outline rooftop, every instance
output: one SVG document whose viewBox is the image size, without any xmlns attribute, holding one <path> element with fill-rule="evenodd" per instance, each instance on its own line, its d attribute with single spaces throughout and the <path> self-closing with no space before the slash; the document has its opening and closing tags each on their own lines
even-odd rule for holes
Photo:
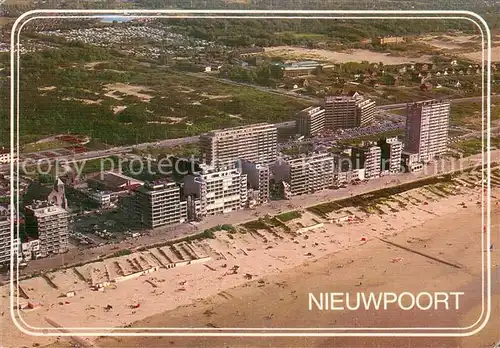
<svg viewBox="0 0 500 348">
<path fill-rule="evenodd" d="M 262 123 L 258 123 L 249 125 L 245 125 L 229 128 L 212 130 L 212 131 L 201 135 L 204 136 L 213 136 L 219 134 L 229 133 L 235 131 L 243 130 L 247 130 L 259 128 L 264 128 L 275 127 L 273 124 L 264 122 Z"/>
<path fill-rule="evenodd" d="M 123 188 L 129 185 L 138 184 L 142 185 L 145 183 L 143 182 L 116 172 L 107 171 L 105 172 L 101 172 L 95 175 L 89 179 L 105 184 L 107 187 L 116 189 L 119 188 Z"/>
<path fill-rule="evenodd" d="M 35 216 L 40 216 L 55 215 L 63 213 L 66 213 L 66 210 L 62 208 L 47 201 L 35 201 L 30 205 L 25 208 L 34 212 Z"/>
</svg>

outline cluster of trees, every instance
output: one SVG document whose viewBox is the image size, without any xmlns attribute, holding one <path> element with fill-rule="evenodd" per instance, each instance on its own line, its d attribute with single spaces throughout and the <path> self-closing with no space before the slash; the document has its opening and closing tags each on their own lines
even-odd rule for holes
<svg viewBox="0 0 500 348">
<path fill-rule="evenodd" d="M 270 64 L 266 64 L 252 69 L 245 68 L 238 65 L 228 66 L 224 67 L 219 73 L 219 77 L 227 78 L 233 80 L 247 83 L 263 85 L 264 86 L 275 87 L 277 81 L 281 79 L 283 75 L 281 68 Z"/>
<path fill-rule="evenodd" d="M 286 9 L 295 10 L 299 9 L 308 10 L 352 9 L 364 9 L 368 10 L 379 9 L 393 9 L 403 10 L 420 9 L 435 10 L 450 9 L 479 10 L 492 10 L 497 4 L 492 0 L 487 1 L 475 0 L 452 0 L 420 1 L 417 6 L 414 1 L 388 0 L 384 0 L 378 1 L 375 6 L 372 0 L 359 0 L 355 2 L 347 0 L 261 0 L 236 1 L 214 0 L 137 0 L 138 6 L 144 8 L 186 8 L 197 9 L 204 8 L 211 9 L 215 8 L 232 9 Z"/>
<path fill-rule="evenodd" d="M 249 88 L 235 88 L 224 84 L 214 83 L 181 74 L 171 73 L 163 69 L 145 68 L 130 58 L 117 57 L 108 49 L 76 44 L 63 45 L 59 50 L 34 52 L 23 56 L 21 61 L 20 88 L 20 142 L 25 144 L 50 135 L 67 132 L 87 135 L 94 139 L 111 144 L 122 145 L 195 135 L 222 127 L 264 121 L 276 122 L 287 119 L 303 106 L 292 100 L 259 92 Z M 144 103 L 136 97 L 127 95 L 120 100 L 104 97 L 105 84 L 122 82 L 149 87 L 156 92 L 146 92 L 154 96 L 149 103 Z M 0 108 L 0 145 L 9 146 L 9 108 Z M 7 87 L 0 90 L 0 102 L 8 106 L 10 95 Z M 227 99 L 210 99 L 199 95 L 203 93 L 217 95 L 233 95 Z M 259 81 L 265 81 L 273 76 L 263 68 L 258 73 Z M 153 121 L 169 122 L 168 117 L 183 118 L 182 122 L 165 124 L 147 123 Z M 1 66 L 6 67 L 3 73 L 8 73 L 8 53 L 0 56 Z M 85 66 L 85 62 L 107 61 L 90 69 Z M 114 115 L 113 106 L 128 105 L 125 110 Z M 127 73 L 106 70 L 110 68 L 127 68 Z M 242 119 L 230 117 L 229 114 L 241 114 Z M 195 90 L 187 93 L 180 86 Z M 54 85 L 55 89 L 38 89 Z M 84 98 L 95 102 L 83 102 Z"/>
<path fill-rule="evenodd" d="M 433 20 L 369 20 L 369 26 L 366 20 L 323 20 L 319 19 L 285 20 L 220 19 L 169 19 L 165 24 L 170 25 L 174 24 L 176 29 L 195 37 L 216 42 L 233 47 L 244 47 L 253 45 L 265 47 L 283 45 L 310 45 L 315 41 L 321 40 L 321 36 L 327 37 L 332 42 L 348 43 L 357 42 L 363 39 L 391 35 L 416 35 L 429 32 L 439 32 L 453 30 L 459 30 L 472 32 L 476 29 L 469 21 L 463 21 L 439 19 Z M 320 36 L 316 38 L 312 36 L 297 34 L 316 34 Z"/>
</svg>

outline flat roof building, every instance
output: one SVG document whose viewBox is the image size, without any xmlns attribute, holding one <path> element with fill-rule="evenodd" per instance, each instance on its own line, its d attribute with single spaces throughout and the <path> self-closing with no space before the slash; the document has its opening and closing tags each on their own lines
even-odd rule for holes
<svg viewBox="0 0 500 348">
<path fill-rule="evenodd" d="M 129 210 L 135 211 L 135 215 L 140 222 L 150 228 L 154 228 L 167 225 L 182 223 L 187 220 L 187 203 L 181 200 L 181 191 L 179 186 L 174 182 L 158 182 L 147 183 L 136 191 L 136 194 L 131 199 Z"/>
<path fill-rule="evenodd" d="M 365 99 L 362 95 L 355 93 L 347 96 L 325 96 L 323 105 L 325 109 L 325 128 L 332 129 L 342 129 L 360 127 L 366 126 L 374 120 L 376 108 L 376 103 L 369 99 Z"/>
<path fill-rule="evenodd" d="M 270 164 L 275 161 L 277 154 L 277 129 L 275 125 L 267 123 L 261 123 L 252 125 L 236 127 L 222 130 L 215 130 L 200 136 L 200 148 L 203 159 L 207 165 L 218 167 L 228 166 L 233 165 L 235 161 L 244 159 L 255 163 Z"/>
<path fill-rule="evenodd" d="M 0 148 L 0 164 L 9 164 L 11 161 L 11 154 L 9 149 L 4 148 Z"/>
<path fill-rule="evenodd" d="M 95 174 L 87 178 L 89 185 L 97 189 L 106 191 L 123 191 L 128 189 L 132 187 L 139 187 L 145 184 L 144 182 L 122 174 L 117 172 L 109 171 L 104 171 Z"/>
<path fill-rule="evenodd" d="M 368 147 L 361 147 L 353 148 L 351 154 L 351 158 L 353 166 L 353 169 L 364 169 L 364 177 L 368 179 L 375 178 L 380 176 L 382 159 L 381 156 L 382 155 L 380 146 L 370 146 Z"/>
<path fill-rule="evenodd" d="M 206 216 L 223 214 L 242 209 L 247 205 L 247 175 L 242 173 L 234 165 L 221 168 L 205 165 L 201 165 L 201 171 L 188 175 L 184 178 L 184 197 L 197 204 L 190 205 L 192 209 L 188 211 L 189 218 L 193 220 L 199 220 Z"/>
<path fill-rule="evenodd" d="M 421 161 L 427 162 L 431 160 L 435 157 L 441 155 L 447 151 L 448 133 L 450 110 L 450 100 L 431 100 L 427 101 L 407 104 L 407 115 L 405 131 L 405 151 L 413 153 L 418 153 Z"/>
<path fill-rule="evenodd" d="M 321 107 L 317 107 L 311 106 L 299 112 L 296 116 L 296 132 L 301 135 L 308 136 L 316 136 L 324 130 L 325 126 L 325 110 Z"/>
<path fill-rule="evenodd" d="M 400 172 L 401 170 L 403 143 L 396 137 L 382 139 L 378 144 L 381 149 L 382 158 L 381 169 L 383 172 L 387 172 L 391 174 L 395 174 Z"/>
<path fill-rule="evenodd" d="M 239 162 L 242 173 L 247 175 L 247 181 L 249 200 L 249 204 L 251 203 L 250 200 L 254 200 L 256 205 L 261 205 L 269 202 L 270 196 L 270 189 L 269 185 L 270 177 L 270 169 L 268 165 L 258 164 L 244 160 Z"/>
<path fill-rule="evenodd" d="M 318 72 L 321 68 L 321 63 L 314 61 L 299 61 L 301 62 L 296 62 L 289 64 L 283 65 L 283 77 L 288 78 L 294 77 L 307 76 Z"/>
<path fill-rule="evenodd" d="M 20 242 L 18 238 L 11 239 L 10 221 L 8 217 L 0 215 L 0 265 L 6 265 L 10 263 L 11 257 L 11 249 L 12 243 L 15 255 L 14 260 L 19 259 L 23 256 L 19 251 Z"/>
<path fill-rule="evenodd" d="M 35 232 L 40 240 L 40 252 L 42 257 L 65 252 L 68 250 L 68 212 L 61 207 L 47 201 L 35 201 L 30 205 L 25 207 L 25 221 L 28 234 Z"/>
<path fill-rule="evenodd" d="M 274 178 L 276 182 L 281 182 L 285 183 L 285 198 L 289 198 L 290 196 L 294 196 L 311 193 L 325 189 L 333 186 L 334 182 L 334 156 L 328 153 L 319 153 L 293 158 L 279 158 L 274 167 Z"/>
</svg>

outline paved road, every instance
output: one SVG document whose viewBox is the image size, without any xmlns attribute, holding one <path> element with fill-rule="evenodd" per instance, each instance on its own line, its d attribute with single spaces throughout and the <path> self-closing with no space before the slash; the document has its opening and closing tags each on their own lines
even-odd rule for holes
<svg viewBox="0 0 500 348">
<path fill-rule="evenodd" d="M 188 137 L 173 139 L 167 139 L 156 142 L 138 144 L 133 146 L 128 146 L 116 147 L 106 150 L 92 151 L 80 154 L 60 156 L 56 160 L 63 161 L 67 161 L 71 162 L 102 158 L 107 156 L 118 155 L 131 152 L 133 148 L 142 149 L 146 149 L 149 147 L 171 147 L 180 145 L 198 143 L 199 137 L 197 136 Z M 467 97 L 469 98 L 451 99 L 451 103 L 461 103 L 466 102 L 481 101 L 481 97 Z M 384 110 L 399 109 L 406 106 L 406 103 L 395 104 L 379 106 L 379 108 Z M 279 128 L 293 127 L 295 125 L 295 121 L 287 121 L 275 124 Z M 8 172 L 11 166 L 7 165 L 0 165 L 0 172 Z M 492 97 L 496 98 L 500 97 L 498 94 Z M 268 88 L 262 87 L 267 90 Z M 196 73 L 194 76 L 198 76 Z M 212 77 L 206 77 L 213 79 Z M 235 83 L 232 80 L 231 83 Z"/>
<path fill-rule="evenodd" d="M 482 99 L 481 95 L 477 97 L 470 97 L 453 99 L 449 99 L 452 104 L 466 103 L 471 102 L 480 102 Z M 397 109 L 401 109 L 406 107 L 407 103 L 398 103 L 396 104 L 382 105 L 378 106 L 380 109 L 385 110 Z M 500 95 L 491 95 L 492 99 L 496 99 L 500 97 Z"/>
</svg>

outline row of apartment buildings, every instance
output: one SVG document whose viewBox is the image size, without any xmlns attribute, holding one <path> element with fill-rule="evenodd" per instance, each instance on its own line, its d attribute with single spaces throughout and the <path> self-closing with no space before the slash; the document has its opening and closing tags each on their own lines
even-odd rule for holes
<svg viewBox="0 0 500 348">
<path fill-rule="evenodd" d="M 404 145 L 398 138 L 389 138 L 361 147 L 354 147 L 342 153 L 316 153 L 293 158 L 289 157 L 278 158 L 277 147 L 277 130 L 274 125 L 263 123 L 214 131 L 200 136 L 200 148 L 204 161 L 198 172 L 186 175 L 181 182 L 168 182 L 148 183 L 141 188 L 132 199 L 136 202 L 128 205 L 132 215 L 148 226 L 153 227 L 190 220 L 200 220 L 207 216 L 227 213 L 247 207 L 268 202 L 270 194 L 270 182 L 279 183 L 283 188 L 283 198 L 314 192 L 356 179 L 369 179 L 388 174 L 398 174 L 402 169 L 402 165 L 409 165 L 410 170 L 417 170 L 420 164 L 446 152 L 449 109 L 449 101 L 427 101 L 407 105 L 408 115 Z M 355 109 L 367 112 L 373 118 L 374 103 L 355 94 L 348 97 L 353 101 L 352 105 L 342 97 L 338 104 L 343 111 L 335 110 L 337 99 L 327 99 L 335 105 L 330 109 L 318 107 L 307 108 L 303 113 L 308 113 L 308 129 L 323 128 L 326 122 L 314 123 L 318 120 L 324 120 L 329 113 L 345 119 L 355 118 L 356 122 L 363 122 L 363 117 L 356 117 Z M 349 125 L 350 120 L 331 124 L 334 128 Z"/>
<path fill-rule="evenodd" d="M 121 199 L 120 205 L 132 218 L 151 228 L 202 219 L 207 216 L 227 213 L 268 202 L 270 198 L 271 182 L 282 186 L 282 199 L 311 193 L 359 179 L 370 179 L 383 175 L 400 173 L 403 164 L 413 171 L 418 169 L 420 165 L 446 152 L 450 102 L 432 100 L 407 105 L 407 118 L 404 143 L 397 138 L 386 139 L 360 147 L 355 147 L 340 153 L 315 153 L 293 158 L 289 157 L 278 157 L 277 146 L 277 130 L 274 125 L 263 123 L 210 132 L 200 137 L 200 148 L 206 163 L 199 165 L 199 170 L 187 174 L 179 181 L 167 180 L 145 183 Z M 65 200 L 35 201 L 25 208 L 26 231 L 35 230 L 39 239 L 39 255 L 44 256 L 65 252 L 68 246 L 68 216 Z M 10 225 L 5 217 L 0 223 L 0 256 L 5 258 L 10 245 Z M 61 184 L 59 179 L 56 184 L 59 193 Z"/>
</svg>

